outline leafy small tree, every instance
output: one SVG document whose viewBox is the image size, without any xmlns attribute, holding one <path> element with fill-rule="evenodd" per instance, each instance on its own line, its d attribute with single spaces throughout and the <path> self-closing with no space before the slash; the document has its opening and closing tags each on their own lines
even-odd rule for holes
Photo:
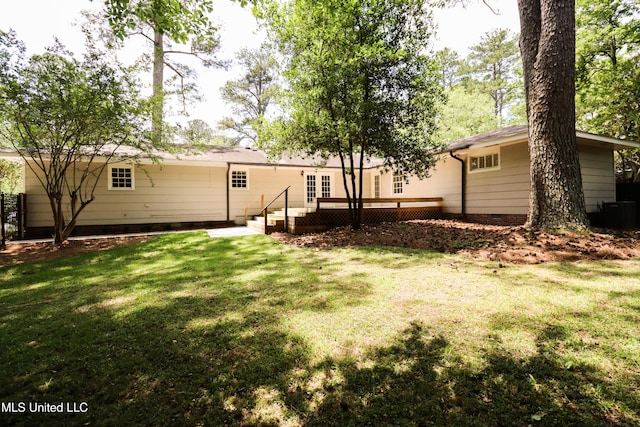
<svg viewBox="0 0 640 427">
<path fill-rule="evenodd" d="M 90 49 L 83 60 L 76 59 L 59 44 L 44 53 L 24 58 L 25 48 L 13 32 L 0 32 L 0 135 L 23 157 L 27 166 L 39 181 L 48 196 L 53 216 L 55 243 L 60 244 L 68 238 L 83 210 L 95 199 L 94 194 L 99 178 L 115 156 L 119 147 L 127 145 L 147 152 L 151 147 L 140 142 L 146 109 L 139 101 L 138 81 L 132 77 L 135 73 L 131 70 L 120 66 L 115 59 Z"/>
<path fill-rule="evenodd" d="M 269 148 L 284 151 L 299 151 L 326 156 L 334 155 L 341 160 L 343 183 L 348 200 L 352 229 L 358 229 L 361 224 L 363 180 L 363 166 L 366 157 L 373 156 L 384 159 L 386 166 L 397 172 L 426 177 L 435 160 L 429 150 L 433 145 L 430 136 L 435 129 L 434 122 L 436 106 L 441 96 L 436 65 L 425 53 L 425 47 L 432 32 L 431 16 L 425 0 L 358 0 L 343 2 L 327 0 L 295 0 L 285 3 L 273 0 L 263 12 L 271 32 L 286 58 L 287 66 L 284 72 L 287 90 L 283 107 L 288 116 L 271 127 L 274 145 Z"/>
</svg>

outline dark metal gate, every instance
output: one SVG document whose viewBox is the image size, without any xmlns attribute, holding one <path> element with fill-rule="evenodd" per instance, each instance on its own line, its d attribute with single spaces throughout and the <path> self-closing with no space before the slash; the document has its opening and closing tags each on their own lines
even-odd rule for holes
<svg viewBox="0 0 640 427">
<path fill-rule="evenodd" d="M 7 240 L 19 240 L 25 238 L 26 222 L 26 195 L 22 193 L 18 194 L 6 194 L 2 193 L 0 196 L 0 216 L 2 225 L 1 229 L 2 239 L 1 246 L 5 246 Z"/>
</svg>

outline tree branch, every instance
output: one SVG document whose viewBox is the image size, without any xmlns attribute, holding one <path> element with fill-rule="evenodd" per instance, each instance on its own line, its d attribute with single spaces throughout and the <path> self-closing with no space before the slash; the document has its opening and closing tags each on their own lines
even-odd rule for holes
<svg viewBox="0 0 640 427">
<path fill-rule="evenodd" d="M 498 11 L 491 6 L 488 1 L 489 0 L 483 0 L 484 5 L 489 8 L 491 12 L 498 16 L 500 15 L 499 11 Z"/>
</svg>

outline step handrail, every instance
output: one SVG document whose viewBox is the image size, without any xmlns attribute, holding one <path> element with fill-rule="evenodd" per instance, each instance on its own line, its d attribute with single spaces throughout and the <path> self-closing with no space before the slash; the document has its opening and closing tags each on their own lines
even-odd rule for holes
<svg viewBox="0 0 640 427">
<path fill-rule="evenodd" d="M 288 191 L 290 187 L 290 185 L 286 188 L 269 202 L 261 211 L 260 214 L 264 216 L 264 220 L 265 232 L 266 234 L 268 223 L 268 208 L 275 202 L 284 194 L 285 196 L 284 219 L 284 231 L 288 233 Z"/>
<path fill-rule="evenodd" d="M 250 202 L 244 207 L 245 223 L 246 224 L 248 220 L 248 214 L 249 208 L 253 203 L 258 201 L 258 199 L 256 198 Z M 261 209 L 264 208 L 264 193 L 262 193 L 260 199 L 260 207 Z"/>
</svg>

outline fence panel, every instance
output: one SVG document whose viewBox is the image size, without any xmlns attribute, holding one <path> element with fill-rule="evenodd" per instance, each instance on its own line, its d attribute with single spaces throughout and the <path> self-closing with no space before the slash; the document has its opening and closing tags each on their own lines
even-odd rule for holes
<svg viewBox="0 0 640 427">
<path fill-rule="evenodd" d="M 26 199 L 24 194 L 6 194 L 2 193 L 1 199 L 2 199 L 0 214 L 2 225 L 2 242 L 3 246 L 6 240 L 16 240 L 24 238 L 25 233 L 24 232 L 26 224 L 26 214 L 25 203 Z"/>
</svg>

